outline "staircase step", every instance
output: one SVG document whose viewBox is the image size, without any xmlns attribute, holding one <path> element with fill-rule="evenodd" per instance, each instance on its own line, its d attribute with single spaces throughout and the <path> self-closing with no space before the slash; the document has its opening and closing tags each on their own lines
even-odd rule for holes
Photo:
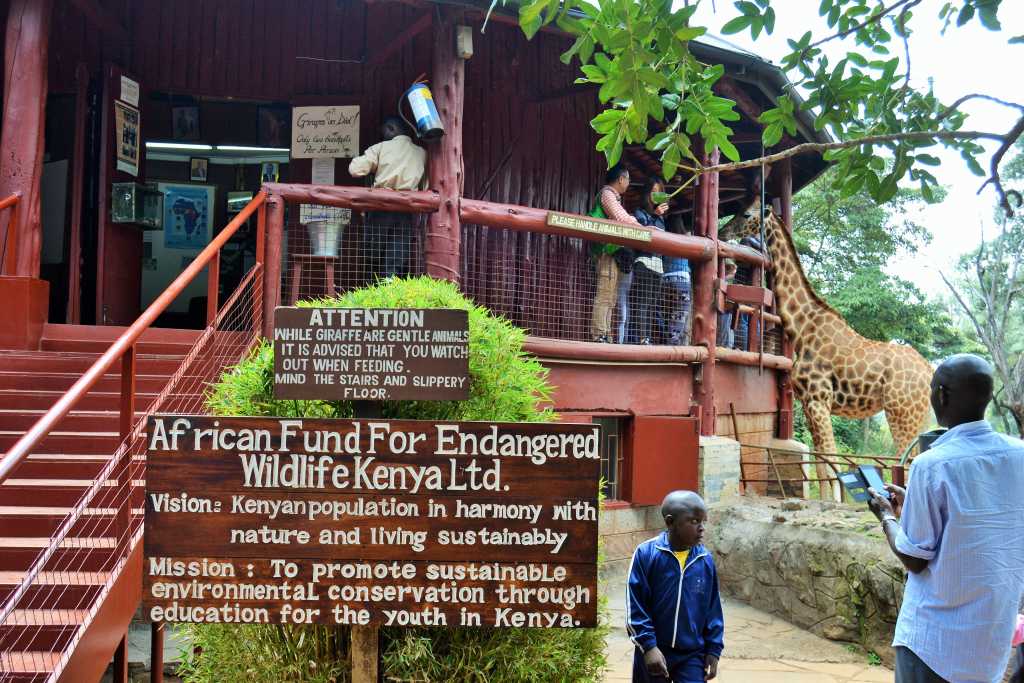
<svg viewBox="0 0 1024 683">
<path fill-rule="evenodd" d="M 70 506 L 18 506 L 2 505 L 0 509 L 0 527 L 13 537 L 38 537 L 54 535 L 74 509 Z M 99 536 L 106 532 L 117 511 L 113 508 L 86 508 L 73 527 L 71 533 L 80 537 Z"/>
<path fill-rule="evenodd" d="M 62 393 L 68 389 L 82 376 L 82 372 L 44 372 L 30 373 L 9 371 L 0 362 L 0 390 L 58 391 Z M 136 393 L 159 393 L 167 383 L 170 373 L 166 375 L 156 374 L 137 374 L 135 382 Z M 92 387 L 92 391 L 114 393 L 120 393 L 120 374 L 106 374 Z"/>
<path fill-rule="evenodd" d="M 10 651 L 0 652 L 0 672 L 4 673 L 4 683 L 35 683 L 44 681 L 60 662 L 61 653 L 37 650 L 38 651 Z"/>
<path fill-rule="evenodd" d="M 54 609 L 81 609 L 88 605 L 96 596 L 110 577 L 110 572 L 39 572 L 20 601 L 20 605 L 33 606 L 45 604 Z M 4 601 L 19 587 L 26 576 L 26 572 L 16 571 L 0 571 L 0 602 Z"/>
<path fill-rule="evenodd" d="M 41 454 L 45 453 L 52 454 L 97 454 L 110 455 L 114 453 L 121 440 L 115 433 L 87 433 L 55 432 L 48 435 L 33 449 L 33 453 Z M 0 451 L 6 452 L 23 436 L 23 432 L 0 432 Z"/>
<path fill-rule="evenodd" d="M 100 339 L 48 339 L 44 338 L 41 343 L 42 351 L 59 352 L 92 353 L 98 355 L 104 353 L 114 342 Z M 136 342 L 136 350 L 139 354 L 184 356 L 191 351 L 195 342 L 178 342 L 153 341 L 149 342 Z"/>
<path fill-rule="evenodd" d="M 35 478 L 27 479 L 11 478 L 0 484 L 0 503 L 9 506 L 29 506 L 62 507 L 76 505 L 86 491 L 93 483 L 93 479 L 43 479 Z M 111 488 L 116 487 L 116 481 L 108 479 L 104 486 Z M 104 501 L 109 494 L 104 492 L 97 495 L 104 495 Z"/>
<path fill-rule="evenodd" d="M 42 336 L 44 340 L 58 340 L 105 341 L 108 345 L 120 337 L 129 328 L 125 326 L 101 325 L 78 325 L 55 323 L 46 323 L 44 327 Z M 201 330 L 151 327 L 143 332 L 139 339 L 140 343 L 154 342 L 193 343 L 198 340 L 203 331 Z"/>
<path fill-rule="evenodd" d="M 0 390 L 0 410 L 36 410 L 45 411 L 51 407 L 64 395 L 64 391 Z M 75 407 L 75 411 L 119 411 L 121 400 L 119 392 L 104 392 L 90 391 Z M 136 392 L 135 410 L 139 412 L 145 411 L 157 397 L 157 393 L 140 393 Z"/>
<path fill-rule="evenodd" d="M 74 410 L 58 423 L 54 431 L 63 432 L 118 432 L 120 421 L 119 412 L 111 411 L 96 411 Z M 0 432 L 9 431 L 28 431 L 46 412 L 42 410 L 0 410 Z M 140 417 L 144 413 L 138 412 L 136 418 Z"/>
<path fill-rule="evenodd" d="M 60 454 L 33 454 L 14 471 L 13 477 L 19 479 L 31 479 L 35 478 L 52 479 L 94 479 L 110 459 L 111 455 L 91 454 L 71 456 Z"/>
<path fill-rule="evenodd" d="M 28 353 L 0 353 L 0 367 L 6 372 L 41 373 L 64 372 L 82 374 L 94 364 L 98 356 L 90 354 L 75 354 L 36 352 Z M 156 374 L 171 375 L 181 364 L 183 358 L 176 356 L 153 356 L 141 355 L 137 357 L 136 370 L 141 374 Z M 120 365 L 116 364 L 108 374 L 119 373 Z"/>
<path fill-rule="evenodd" d="M 48 571 L 105 571 L 111 569 L 116 543 L 116 538 L 107 536 L 94 538 L 70 537 L 65 539 L 43 568 Z M 51 537 L 0 537 L 0 571 L 27 571 L 50 544 Z"/>
<path fill-rule="evenodd" d="M 34 648 L 45 650 L 62 650 L 88 615 L 88 610 L 66 609 L 27 609 L 12 611 L 7 620 L 0 625 L 0 642 L 4 642 L 6 647 L 19 650 Z"/>
</svg>

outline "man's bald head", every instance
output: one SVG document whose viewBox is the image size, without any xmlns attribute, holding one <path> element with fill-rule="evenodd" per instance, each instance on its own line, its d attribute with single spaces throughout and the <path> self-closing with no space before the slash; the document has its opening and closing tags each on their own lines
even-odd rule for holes
<svg viewBox="0 0 1024 683">
<path fill-rule="evenodd" d="M 945 427 L 953 427 L 960 424 L 984 419 L 987 407 L 992 397 L 994 384 L 993 367 L 985 360 L 973 354 L 957 354 L 944 361 L 934 373 L 931 385 L 931 403 L 939 424 Z"/>
<path fill-rule="evenodd" d="M 670 515 L 674 518 L 691 511 L 700 510 L 706 510 L 706 506 L 702 498 L 696 493 L 692 491 L 682 490 L 678 490 L 669 493 L 663 501 L 661 508 L 661 512 L 663 519 Z"/>
</svg>

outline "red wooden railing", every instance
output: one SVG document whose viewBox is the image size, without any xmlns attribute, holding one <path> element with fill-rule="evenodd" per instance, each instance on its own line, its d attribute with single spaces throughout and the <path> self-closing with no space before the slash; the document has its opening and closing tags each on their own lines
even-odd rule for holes
<svg viewBox="0 0 1024 683">
<path fill-rule="evenodd" d="M 129 619 L 137 606 L 141 581 L 141 516 L 135 512 L 140 501 L 137 488 L 144 475 L 142 465 L 145 449 L 142 433 L 145 417 L 135 420 L 136 342 L 163 312 L 205 268 L 209 268 L 207 328 L 149 409 L 184 412 L 200 411 L 205 382 L 214 380 L 226 363 L 233 362 L 260 336 L 261 326 L 266 214 L 266 193 L 260 192 L 207 246 L 169 286 L 0 460 L 0 484 L 7 480 L 40 444 L 116 363 L 120 362 L 120 446 L 40 553 L 20 584 L 0 606 L 0 626 L 17 626 L 11 619 L 15 611 L 48 609 L 45 595 L 59 594 L 60 587 L 29 598 L 29 589 L 46 567 L 47 573 L 60 572 L 70 585 L 85 574 L 91 548 L 78 551 L 55 563 L 51 561 L 77 525 L 89 527 L 96 536 L 115 536 L 112 558 L 103 561 L 102 570 L 110 573 L 99 596 L 80 606 L 95 623 L 115 603 L 121 620 Z M 258 215 L 256 263 L 222 307 L 218 306 L 220 250 L 254 213 Z M 81 671 L 105 667 L 106 662 L 86 661 L 88 653 L 76 659 L 75 647 L 90 622 L 85 622 L 64 649 L 52 681 L 63 672 L 66 680 L 79 680 Z M 0 657 L 25 648 L 24 643 L 35 638 L 30 632 L 27 637 L 0 639 Z M 114 520 L 107 528 L 84 513 L 87 508 L 114 509 Z M 115 652 L 115 680 L 122 680 L 127 671 L 125 657 L 126 637 Z M 162 630 L 154 628 L 153 645 L 156 650 L 162 649 Z M 153 670 L 153 680 L 160 680 L 162 672 Z M 217 352 L 202 357 L 201 350 Z M 104 648 L 91 647 L 93 655 Z M 120 599 L 112 601 L 115 589 Z M 175 387 L 183 394 L 174 395 Z"/>
<path fill-rule="evenodd" d="M 17 225 L 20 197 L 20 193 L 16 193 L 0 200 L 0 211 L 10 209 L 3 247 L 0 251 L 0 275 L 16 275 L 17 245 Z"/>
</svg>

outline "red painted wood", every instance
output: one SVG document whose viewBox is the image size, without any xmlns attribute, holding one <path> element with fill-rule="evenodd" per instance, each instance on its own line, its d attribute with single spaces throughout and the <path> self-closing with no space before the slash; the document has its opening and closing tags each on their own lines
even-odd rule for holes
<svg viewBox="0 0 1024 683">
<path fill-rule="evenodd" d="M 694 344 L 704 346 L 708 349 L 708 356 L 700 368 L 700 381 L 695 383 L 694 401 L 700 405 L 701 435 L 714 435 L 716 418 L 714 399 L 715 360 L 718 320 L 716 301 L 717 293 L 715 283 L 719 276 L 720 265 L 716 249 L 714 258 L 694 265 L 694 281 L 692 339 Z M 696 198 L 695 214 L 696 218 L 695 232 L 717 244 L 718 214 L 717 173 L 702 175 Z M 717 163 L 718 151 L 714 151 L 709 160 L 711 164 Z"/>
<path fill-rule="evenodd" d="M 687 416 L 690 411 L 690 398 L 693 388 L 692 367 L 677 364 L 651 363 L 628 365 L 605 363 L 568 363 L 561 360 L 548 361 L 541 359 L 549 371 L 551 384 L 555 387 L 553 394 L 553 407 L 557 410 L 572 410 L 643 415 L 668 415 Z"/>
<path fill-rule="evenodd" d="M 464 179 L 462 150 L 464 87 L 465 76 L 464 61 L 455 55 L 455 26 L 461 19 L 461 13 L 451 7 L 437 6 L 439 20 L 434 24 L 433 71 L 431 91 L 445 130 L 445 135 L 430 146 L 428 159 L 430 186 L 439 193 L 441 202 L 439 210 L 428 218 L 425 245 L 426 273 L 436 278 L 459 281 L 459 260 L 461 232 L 459 209 Z"/>
<path fill-rule="evenodd" d="M 70 224 L 68 254 L 68 297 L 66 319 L 68 323 L 75 324 L 80 323 L 81 287 L 81 222 L 83 207 L 83 198 L 85 167 L 85 144 L 88 122 L 88 96 L 89 76 L 86 66 L 80 62 L 76 69 L 76 90 L 75 135 L 70 168 L 71 180 L 71 193 L 68 209 L 70 216 Z"/>
<path fill-rule="evenodd" d="M 38 349 L 47 315 L 49 296 L 49 282 L 32 277 L 0 276 L 0 301 L 4 302 L 4 321 L 0 328 L 0 349 Z"/>
<path fill-rule="evenodd" d="M 630 484 L 627 499 L 635 505 L 659 505 L 670 491 L 682 489 L 696 490 L 698 486 L 698 464 L 699 458 L 698 435 L 698 420 L 686 417 L 668 417 L 638 416 L 633 418 L 631 457 L 629 461 Z"/>
<path fill-rule="evenodd" d="M 281 300 L 281 276 L 285 202 L 282 196 L 270 193 L 266 202 L 267 210 L 266 257 L 264 281 L 263 306 L 263 335 L 269 338 L 273 338 L 273 328 L 274 310 Z"/>
<path fill-rule="evenodd" d="M 53 0 L 11 0 L 6 27 L 3 126 L 0 135 L 0 198 L 19 193 L 21 197 L 15 232 L 17 253 L 16 274 L 29 277 L 38 277 L 40 272 L 42 230 L 41 226 L 40 187 L 44 141 L 45 110 L 48 90 L 47 79 L 48 50 Z M 4 235 L 10 228 L 3 226 Z"/>
</svg>

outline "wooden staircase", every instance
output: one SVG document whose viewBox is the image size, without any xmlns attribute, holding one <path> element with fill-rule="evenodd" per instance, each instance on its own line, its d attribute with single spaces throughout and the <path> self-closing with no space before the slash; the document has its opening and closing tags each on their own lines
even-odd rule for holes
<svg viewBox="0 0 1024 683">
<path fill-rule="evenodd" d="M 112 370 L 89 392 L 0 487 L 0 605 L 18 588 L 27 571 L 50 544 L 51 538 L 111 459 L 119 444 L 120 375 Z M 86 619 L 108 581 L 111 555 L 118 540 L 108 535 L 115 509 L 88 507 L 28 589 L 20 604 L 45 605 L 45 609 L 16 609 L 0 627 L 0 640 L 9 648 L 0 657 L 0 682 L 31 683 L 46 681 L 58 665 L 65 648 L 83 624 L 105 627 L 95 619 Z M 81 376 L 126 328 L 47 325 L 40 351 L 0 351 L 0 452 L 6 452 Z M 136 345 L 136 391 L 134 409 L 137 418 L 151 405 L 198 339 L 200 331 L 148 329 Z M 141 495 L 133 497 L 132 516 L 141 516 Z M 94 663 L 101 672 L 107 662 Z M 67 570 L 72 554 L 74 571 Z M 112 480 L 101 485 L 115 486 Z"/>
</svg>

